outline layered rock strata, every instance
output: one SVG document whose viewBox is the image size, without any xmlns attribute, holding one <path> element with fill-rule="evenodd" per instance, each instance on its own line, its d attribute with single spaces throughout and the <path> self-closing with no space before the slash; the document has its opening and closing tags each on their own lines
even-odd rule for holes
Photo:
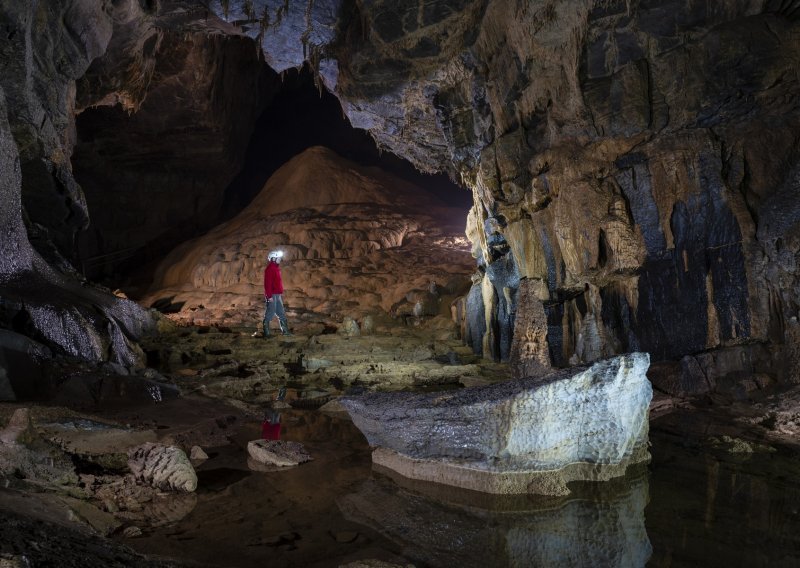
<svg viewBox="0 0 800 568">
<path fill-rule="evenodd" d="M 36 376 L 34 372 L 23 378 L 13 376 L 18 372 L 35 369 L 37 361 L 50 355 L 51 351 L 95 361 L 108 360 L 130 366 L 143 365 L 143 353 L 135 342 L 151 329 L 153 324 L 148 314 L 132 301 L 119 298 L 88 284 L 77 276 L 63 257 L 57 255 L 56 264 L 63 270 L 57 270 L 32 245 L 26 230 L 22 199 L 24 178 L 21 166 L 24 154 L 11 135 L 14 130 L 6 118 L 14 114 L 0 86 L 0 198 L 4 204 L 0 213 L 1 236 L 0 241 L 0 323 L 8 329 L 0 338 L 0 356 L 10 383 L 2 398 L 12 399 L 17 396 L 14 385 L 25 395 L 35 394 L 36 386 L 27 383 Z"/>
<path fill-rule="evenodd" d="M 267 67 L 253 42 L 195 5 L 181 9 L 181 3 L 167 2 L 146 18 L 119 9 L 114 13 L 116 24 L 106 52 L 94 61 L 77 84 L 77 138 L 72 158 L 75 177 L 84 192 L 92 224 L 79 236 L 80 267 L 89 278 L 110 277 L 123 267 L 135 267 L 163 256 L 181 242 L 207 230 L 219 221 L 226 188 L 244 163 L 248 141 L 259 114 L 281 85 L 279 77 Z"/>
<path fill-rule="evenodd" d="M 12 212 L 3 246 L 5 274 L 21 275 L 32 262 L 26 231 L 48 264 L 64 272 L 77 233 L 88 225 L 85 198 L 71 171 L 75 111 L 88 105 L 118 102 L 131 109 L 142 107 L 160 48 L 203 55 L 175 39 L 184 31 L 218 34 L 261 44 L 265 61 L 278 71 L 309 62 L 324 86 L 336 95 L 353 126 L 369 130 L 380 146 L 408 159 L 424 171 L 448 171 L 471 188 L 475 202 L 467 230 L 481 271 L 465 308 L 473 347 L 490 358 L 541 357 L 541 340 L 513 333 L 520 306 L 541 302 L 547 318 L 547 358 L 556 366 L 591 361 L 626 351 L 643 350 L 662 360 L 758 342 L 769 347 L 753 368 L 780 380 L 798 380 L 798 258 L 800 234 L 798 133 L 800 129 L 800 82 L 797 77 L 800 24 L 796 0 L 644 1 L 611 0 L 378 2 L 244 0 L 99 3 L 71 0 L 63 2 L 1 2 L 0 17 L 6 27 L 0 79 L 16 150 L 2 153 Z M 108 345 L 107 316 L 96 321 L 82 313 L 58 325 L 99 329 L 106 342 L 83 338 L 81 345 L 93 358 Z M 233 104 L 215 81 L 209 107 L 216 112 Z M 186 223 L 215 203 L 204 192 Z M 27 226 L 13 203 L 24 203 Z M 206 125 L 227 134 L 229 125 Z M 213 151 L 224 170 L 230 163 Z M 58 296 L 61 282 L 45 293 Z M 125 204 L 145 211 L 146 202 Z M 12 173 L 19 155 L 20 175 Z M 765 361 L 781 363 L 765 370 Z"/>
<path fill-rule="evenodd" d="M 0 157 L 3 237 L 0 242 L 0 327 L 35 340 L 33 348 L 19 349 L 20 339 L 0 343 L 0 355 L 10 375 L 38 363 L 29 356 L 31 351 L 134 366 L 143 364 L 142 353 L 134 343 L 153 328 L 149 315 L 132 302 L 112 296 L 108 290 L 89 286 L 75 267 L 94 276 L 112 272 L 123 260 L 145 260 L 216 220 L 224 189 L 239 168 L 256 114 L 269 91 L 266 67 L 250 40 L 194 2 L 125 0 L 111 3 L 71 0 L 60 2 L 0 2 L 0 21 L 5 31 L 0 47 Z M 77 142 L 76 115 L 85 113 L 82 150 L 74 162 L 90 194 L 91 208 L 73 173 L 73 151 Z M 92 126 L 104 121 L 113 131 L 111 138 Z M 36 389 L 23 385 L 21 395 L 30 397 Z M 143 203 L 156 206 L 158 214 L 140 208 Z M 4 399 L 19 395 L 4 389 Z M 141 199 L 142 192 L 152 192 L 152 199 Z"/>
<path fill-rule="evenodd" d="M 558 495 L 569 493 L 566 482 L 578 480 L 604 480 L 624 474 L 628 465 L 648 460 L 648 411 L 653 389 L 645 376 L 649 362 L 648 354 L 636 353 L 599 362 L 587 368 L 557 372 L 540 379 L 520 379 L 489 386 L 469 388 L 450 393 L 419 394 L 413 393 L 376 393 L 342 399 L 354 422 L 374 448 L 373 462 L 394 470 L 407 477 L 491 493 L 532 493 Z"/>
<path fill-rule="evenodd" d="M 793 0 L 724 0 L 710 5 L 683 0 L 664 2 L 586 0 L 470 2 L 293 2 L 286 5 L 269 0 L 210 2 L 212 8 L 261 42 L 267 60 L 280 67 L 310 59 L 355 126 L 369 130 L 380 145 L 410 160 L 423 170 L 456 172 L 472 188 L 475 202 L 468 230 L 482 274 L 471 295 L 476 349 L 495 358 L 509 358 L 517 340 L 511 333 L 519 304 L 541 301 L 547 315 L 548 359 L 557 366 L 594 360 L 627 351 L 644 350 L 660 360 L 756 341 L 770 344 L 785 368 L 777 377 L 797 381 L 797 364 L 785 347 L 794 343 L 799 293 L 796 265 L 800 244 L 800 206 L 790 197 L 798 192 L 800 112 L 800 84 L 795 63 L 800 45 L 799 5 Z M 331 41 L 332 14 L 338 14 L 336 41 Z"/>
<path fill-rule="evenodd" d="M 263 313 L 263 272 L 268 251 L 279 247 L 285 254 L 281 267 L 285 291 L 283 297 L 292 314 L 320 318 L 329 323 L 341 323 L 345 317 L 365 318 L 368 314 L 400 316 L 450 316 L 450 301 L 468 287 L 472 261 L 457 224 L 465 212 L 447 207 L 425 191 L 377 169 L 359 166 L 322 147 L 312 147 L 288 162 L 273 175 L 253 202 L 233 220 L 174 250 L 157 268 L 153 291 L 142 300 L 147 304 L 164 303 L 182 307 L 176 318 L 194 322 L 255 325 Z"/>
</svg>

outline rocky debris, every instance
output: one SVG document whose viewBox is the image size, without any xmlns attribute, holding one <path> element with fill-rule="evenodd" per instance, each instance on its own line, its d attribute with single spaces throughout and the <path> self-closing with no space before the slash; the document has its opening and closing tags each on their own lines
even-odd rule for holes
<svg viewBox="0 0 800 568">
<path fill-rule="evenodd" d="M 43 424 L 38 427 L 39 435 L 60 447 L 65 452 L 86 457 L 106 456 L 115 454 L 124 455 L 129 448 L 156 441 L 157 437 L 155 432 L 151 430 L 137 430 L 115 426 L 84 419 L 75 419 L 55 423 Z M 121 463 L 126 464 L 126 457 Z"/>
<path fill-rule="evenodd" d="M 65 514 L 105 536 L 115 531 L 124 523 L 135 523 L 141 526 L 158 526 L 175 522 L 191 512 L 197 502 L 194 495 L 167 493 L 163 491 L 197 487 L 193 470 L 169 474 L 169 470 L 174 464 L 161 465 L 170 460 L 168 455 L 159 461 L 155 452 L 150 451 L 151 480 L 147 478 L 148 472 L 138 472 L 136 463 L 130 464 L 137 475 L 129 473 L 129 460 L 125 450 L 134 444 L 141 449 L 142 440 L 155 438 L 153 431 L 139 431 L 103 423 L 76 415 L 52 421 L 55 414 L 63 413 L 66 409 L 42 410 L 36 406 L 37 421 L 31 420 L 32 413 L 25 408 L 17 408 L 5 433 L 13 432 L 14 442 L 0 444 L 0 474 L 5 480 L 5 485 L 30 490 L 45 491 L 56 498 L 52 505 L 61 507 Z"/>
<path fill-rule="evenodd" d="M 30 409 L 26 408 L 17 408 L 14 412 L 5 428 L 0 431 L 0 443 L 5 444 L 16 444 L 19 438 L 31 429 Z"/>
<path fill-rule="evenodd" d="M 0 435 L 0 477 L 4 477 L 8 480 L 20 480 L 35 485 L 69 490 L 77 484 L 78 479 L 72 459 L 55 445 L 39 437 L 32 426 L 30 411 L 26 408 L 18 408 L 14 412 L 7 426 Z"/>
<path fill-rule="evenodd" d="M 247 450 L 250 456 L 258 463 L 283 467 L 291 467 L 304 463 L 313 459 L 306 451 L 302 444 L 297 442 L 278 440 L 259 440 L 248 441 Z"/>
<path fill-rule="evenodd" d="M 2 531 L 4 552 L 0 553 L 0 564 L 10 561 L 9 568 L 18 566 L 23 567 L 52 565 L 55 561 L 61 566 L 80 566 L 88 568 L 106 568 L 110 566 L 133 566 L 159 568 L 179 567 L 180 563 L 173 560 L 150 559 L 110 539 L 103 538 L 80 525 L 64 521 L 63 509 L 51 508 L 34 516 L 29 509 L 9 509 L 4 507 L 2 511 L 3 517 Z M 28 499 L 27 507 L 32 505 Z M 6 551 L 13 551 L 10 555 Z"/>
<path fill-rule="evenodd" d="M 347 316 L 349 317 L 345 317 L 339 329 L 339 333 L 350 337 L 359 336 L 361 333 L 360 327 L 354 318 Z"/>
<path fill-rule="evenodd" d="M 298 331 L 292 338 L 273 342 L 265 342 L 250 337 L 246 330 L 239 333 L 199 332 L 197 328 L 187 328 L 148 339 L 144 345 L 150 356 L 166 362 L 165 371 L 172 374 L 181 391 L 187 393 L 196 391 L 215 398 L 243 401 L 255 407 L 275 404 L 274 398 L 279 389 L 290 383 L 297 385 L 298 389 L 289 389 L 285 405 L 304 398 L 313 391 L 320 391 L 326 396 L 336 396 L 351 386 L 392 390 L 413 387 L 458 386 L 463 378 L 482 376 L 487 382 L 500 382 L 510 375 L 507 367 L 477 357 L 456 338 L 439 338 L 435 320 L 418 327 L 408 327 L 397 321 L 393 326 L 384 323 L 375 334 L 348 338 L 336 333 L 309 335 L 307 330 Z M 189 442 L 182 440 L 175 443 L 187 449 L 196 444 L 205 447 L 213 445 L 199 440 Z M 179 371 L 188 365 L 198 372 L 183 377 Z M 226 350 L 233 351 L 230 355 L 212 355 Z M 183 359 L 175 358 L 174 353 L 184 354 Z"/>
<path fill-rule="evenodd" d="M 742 424 L 759 427 L 759 431 L 769 440 L 795 445 L 800 434 L 800 387 L 794 386 L 782 389 L 745 406 L 740 402 L 729 407 L 732 412 L 738 414 L 737 421 Z"/>
<path fill-rule="evenodd" d="M 645 508 L 649 501 L 647 475 L 640 475 L 623 483 L 604 484 L 602 491 L 593 495 L 577 495 L 560 499 L 528 499 L 522 509 L 505 509 L 501 506 L 483 507 L 477 504 L 474 493 L 447 493 L 447 499 L 435 493 L 435 488 L 417 485 L 409 489 L 379 478 L 365 481 L 354 491 L 337 499 L 338 506 L 348 520 L 367 526 L 391 539 L 410 561 L 431 567 L 527 566 L 645 566 L 653 551 L 645 525 Z"/>
<path fill-rule="evenodd" d="M 123 536 L 127 538 L 137 538 L 143 535 L 142 531 L 139 527 L 133 526 L 127 526 L 122 532 Z"/>
<path fill-rule="evenodd" d="M 61 501 L 67 506 L 71 514 L 77 516 L 79 520 L 85 523 L 89 526 L 98 534 L 104 536 L 108 536 L 119 529 L 122 524 L 114 515 L 101 509 L 86 501 L 70 497 L 60 497 Z"/>
<path fill-rule="evenodd" d="M 359 166 L 322 147 L 311 147 L 277 170 L 249 206 L 228 223 L 174 250 L 159 266 L 152 289 L 141 301 L 150 306 L 166 298 L 182 306 L 173 318 L 190 323 L 221 323 L 227 325 L 255 325 L 263 312 L 262 292 L 265 252 L 278 247 L 285 251 L 282 270 L 290 327 L 297 332 L 299 314 L 307 321 L 336 325 L 347 317 L 360 320 L 370 314 L 375 322 L 376 315 L 410 315 L 414 304 L 406 298 L 416 290 L 424 290 L 430 281 L 444 282 L 440 295 L 445 308 L 461 291 L 474 263 L 461 235 L 462 227 L 453 223 L 465 213 L 447 207 L 425 191 L 377 169 Z M 355 333 L 354 323 L 349 323 L 348 333 Z"/>
<path fill-rule="evenodd" d="M 179 447 L 148 443 L 128 451 L 128 465 L 136 480 L 162 490 L 193 492 L 197 487 L 197 476 L 186 454 Z"/>
<path fill-rule="evenodd" d="M 518 379 L 490 386 L 427 394 L 403 393 L 374 393 L 340 399 L 373 448 L 373 461 L 409 477 L 494 493 L 518 493 L 567 494 L 566 482 L 580 479 L 603 480 L 624 474 L 628 465 L 648 460 L 648 412 L 653 390 L 646 377 L 649 355 L 634 353 L 602 361 L 591 366 L 560 371 L 541 379 Z"/>
<path fill-rule="evenodd" d="M 101 475 L 96 476 L 84 474 L 81 479 L 86 492 L 106 511 L 113 514 L 119 522 L 145 527 L 155 527 L 171 525 L 181 520 L 195 509 L 197 502 L 196 494 L 183 492 L 177 493 L 166 492 L 149 484 L 144 484 L 131 473 L 123 476 Z"/>
<path fill-rule="evenodd" d="M 192 461 L 203 461 L 209 458 L 208 454 L 201 448 L 198 446 L 193 446 L 190 452 L 190 456 L 189 456 Z"/>
</svg>

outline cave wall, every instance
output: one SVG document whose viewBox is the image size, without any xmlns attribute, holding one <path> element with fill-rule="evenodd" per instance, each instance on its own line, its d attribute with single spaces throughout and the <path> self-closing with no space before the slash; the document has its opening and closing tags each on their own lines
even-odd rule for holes
<svg viewBox="0 0 800 568">
<path fill-rule="evenodd" d="M 800 2 L 793 0 L 449 0 L 329 0 L 121 1 L 108 3 L 80 0 L 19 3 L 3 0 L 0 9 L 7 40 L 2 41 L 2 85 L 8 104 L 9 129 L 20 154 L 22 212 L 29 240 L 45 261 L 66 274 L 76 236 L 88 223 L 85 199 L 71 172 L 75 114 L 93 105 L 121 104 L 127 111 L 143 111 L 158 100 L 159 77 L 180 82 L 182 68 L 158 74 L 159 53 L 185 53 L 175 61 L 200 61 L 209 48 L 215 61 L 227 57 L 212 46 L 250 38 L 261 45 L 264 59 L 276 72 L 308 62 L 317 71 L 320 83 L 336 95 L 353 126 L 367 129 L 380 146 L 408 159 L 424 172 L 447 171 L 472 189 L 474 205 L 467 227 L 479 269 L 468 305 L 475 309 L 472 343 L 490 357 L 543 361 L 560 366 L 636 349 L 649 350 L 657 360 L 760 344 L 784 348 L 767 350 L 768 357 L 784 357 L 790 378 L 797 376 L 800 225 L 799 100 Z M 135 168 L 101 152 L 103 140 L 86 152 L 121 169 L 120 182 L 146 171 L 144 157 Z M 205 92 L 191 108 L 220 113 L 219 100 Z M 116 119 L 148 131 L 155 125 L 145 113 Z M 218 141 L 214 154 L 223 164 L 233 148 Z M 542 305 L 517 326 L 518 307 Z M 203 126 L 225 138 L 231 122 Z M 214 66 L 196 85 L 216 85 Z M 196 43 L 198 33 L 228 37 Z M 174 108 L 161 115 L 169 120 L 181 121 Z M 192 205 L 186 222 L 206 209 Z M 25 271 L 23 254 L 10 271 Z M 173 94 L 192 88 L 185 81 Z"/>
<path fill-rule="evenodd" d="M 144 356 L 136 341 L 155 326 L 150 314 L 134 303 L 88 283 L 73 267 L 71 260 L 77 235 L 89 222 L 84 195 L 73 176 L 70 159 L 75 139 L 76 80 L 85 74 L 92 60 L 104 53 L 112 35 L 118 10 L 130 12 L 130 20 L 138 26 L 147 20 L 151 2 L 118 2 L 113 5 L 85 0 L 15 2 L 4 0 L 0 4 L 0 162 L 2 207 L 0 213 L 0 329 L 0 374 L 10 380 L 34 381 L 32 376 L 15 377 L 8 361 L 36 361 L 55 353 L 98 362 L 107 361 L 133 367 L 144 364 Z M 13 398 L 16 393 L 6 390 L 2 396 Z"/>
<path fill-rule="evenodd" d="M 259 18 L 281 2 L 226 2 L 228 15 L 252 31 L 272 57 L 289 42 L 317 67 L 322 82 L 339 97 L 352 124 L 369 130 L 379 145 L 409 159 L 423 171 L 450 171 L 474 190 L 474 207 L 469 229 L 481 275 L 490 285 L 476 283 L 468 305 L 486 310 L 473 327 L 485 330 L 482 347 L 486 356 L 505 357 L 510 322 L 506 316 L 531 295 L 543 304 L 547 320 L 547 350 L 555 366 L 587 361 L 625 351 L 646 349 L 657 361 L 758 342 L 790 347 L 797 342 L 798 183 L 800 2 L 767 0 L 646 0 L 362 1 L 290 2 L 288 10 L 296 19 Z M 309 17 L 297 26 L 303 7 L 339 16 L 336 39 L 328 41 L 326 20 Z M 526 286 L 508 286 L 508 271 L 496 269 L 513 262 Z M 292 25 L 304 32 L 291 37 Z M 483 301 L 473 298 L 480 287 Z"/>
<path fill-rule="evenodd" d="M 76 178 L 84 191 L 93 222 L 80 236 L 79 262 L 82 271 L 90 278 L 108 277 L 118 272 L 162 257 L 176 245 L 218 224 L 226 188 L 241 168 L 252 131 L 259 113 L 280 86 L 280 78 L 264 65 L 263 57 L 251 39 L 231 33 L 208 33 L 205 13 L 196 11 L 178 20 L 163 6 L 147 32 L 126 30 L 114 35 L 107 53 L 95 60 L 78 83 L 78 140 L 72 158 Z M 129 77 L 131 66 L 148 74 L 149 80 L 142 86 Z"/>
</svg>

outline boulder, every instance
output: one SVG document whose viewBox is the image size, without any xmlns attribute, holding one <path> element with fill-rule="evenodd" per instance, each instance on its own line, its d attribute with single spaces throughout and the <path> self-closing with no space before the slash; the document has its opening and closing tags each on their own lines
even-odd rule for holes
<svg viewBox="0 0 800 568">
<path fill-rule="evenodd" d="M 209 457 L 205 451 L 199 446 L 193 446 L 191 449 L 190 456 L 191 460 L 201 461 L 203 460 L 207 460 Z"/>
<path fill-rule="evenodd" d="M 554 495 L 569 494 L 566 482 L 578 480 L 606 480 L 623 474 L 630 464 L 648 461 L 648 413 L 653 390 L 646 376 L 650 356 L 645 353 L 633 353 L 602 361 L 590 366 L 559 371 L 544 378 L 522 379 L 442 393 L 374 393 L 340 400 L 374 449 L 373 462 L 396 471 L 404 476 L 491 493 L 534 493 Z"/>
<path fill-rule="evenodd" d="M 24 435 L 31 427 L 30 410 L 27 408 L 17 408 L 14 412 L 6 428 L 0 430 L 0 443 L 5 444 L 16 444 L 18 439 Z"/>
<path fill-rule="evenodd" d="M 186 454 L 178 447 L 150 443 L 146 443 L 132 449 L 128 453 L 128 464 L 137 481 L 143 482 L 159 489 L 176 491 L 193 492 L 197 487 L 197 476 Z"/>
<path fill-rule="evenodd" d="M 264 440 L 260 439 L 249 442 L 247 448 L 249 455 L 257 462 L 262 464 L 286 467 L 295 466 L 313 459 L 305 450 L 302 444 L 296 442 L 276 440 Z"/>
<path fill-rule="evenodd" d="M 360 335 L 360 328 L 357 322 L 354 318 L 348 316 L 344 318 L 338 333 L 351 337 Z"/>
</svg>

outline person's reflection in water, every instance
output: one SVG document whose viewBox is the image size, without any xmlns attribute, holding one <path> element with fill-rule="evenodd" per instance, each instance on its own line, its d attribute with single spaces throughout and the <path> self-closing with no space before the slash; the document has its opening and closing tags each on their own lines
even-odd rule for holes
<svg viewBox="0 0 800 568">
<path fill-rule="evenodd" d="M 264 420 L 262 423 L 262 438 L 265 440 L 279 440 L 281 431 L 281 415 L 277 410 L 271 409 L 266 411 Z"/>
</svg>

